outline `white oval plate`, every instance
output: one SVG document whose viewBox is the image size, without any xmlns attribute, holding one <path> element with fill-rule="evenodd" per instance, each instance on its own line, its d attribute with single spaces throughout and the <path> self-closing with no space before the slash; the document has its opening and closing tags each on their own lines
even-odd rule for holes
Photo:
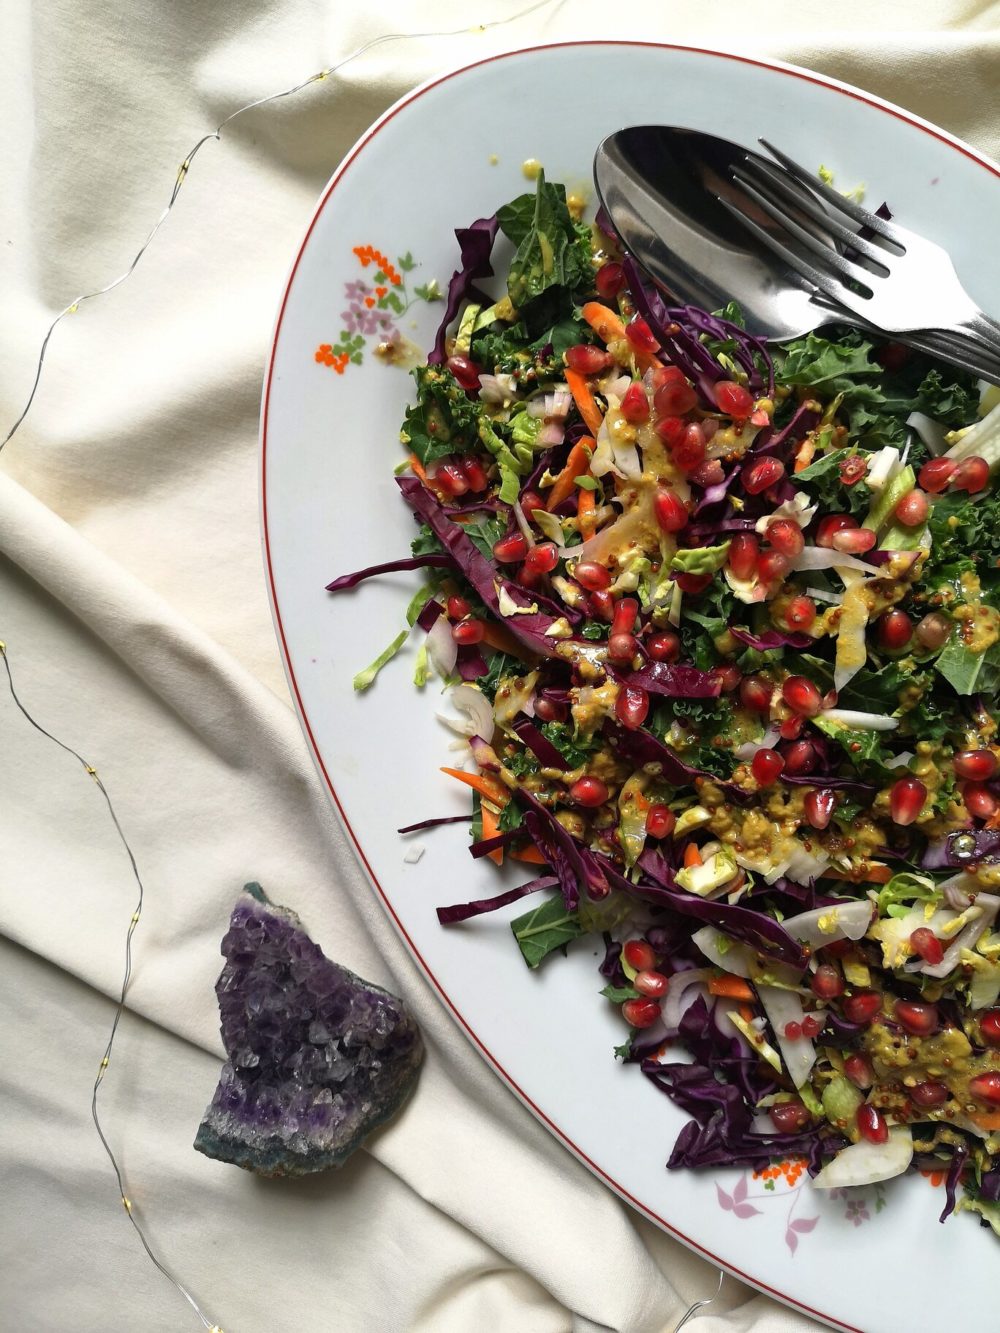
<svg viewBox="0 0 1000 1333">
<path fill-rule="evenodd" d="M 947 245 L 968 288 L 987 309 L 1000 310 L 1000 261 L 995 241 L 1000 169 L 944 132 L 857 90 L 797 69 L 703 51 L 623 43 L 582 43 L 506 54 L 444 77 L 415 91 L 386 113 L 347 156 L 322 197 L 292 268 L 276 327 L 262 411 L 262 524 L 275 621 L 290 684 L 319 768 L 387 912 L 451 1012 L 486 1059 L 561 1141 L 622 1196 L 687 1244 L 769 1293 L 836 1326 L 889 1333 L 954 1325 L 957 1299 L 964 1333 L 996 1328 L 997 1239 L 966 1216 L 937 1227 L 944 1192 L 917 1176 L 844 1195 L 822 1195 L 790 1169 L 769 1180 L 744 1172 L 667 1173 L 663 1165 L 685 1117 L 634 1068 L 620 1066 L 611 1051 L 625 1036 L 615 1008 L 599 997 L 598 957 L 587 940 L 533 973 L 525 968 L 507 925 L 526 903 L 450 930 L 437 925 L 435 906 L 493 895 L 505 884 L 492 865 L 469 858 L 467 830 L 459 824 L 415 836 L 427 849 L 418 864 L 406 864 L 396 828 L 430 816 L 465 813 L 470 804 L 438 768 L 453 761 L 433 684 L 420 694 L 411 685 L 415 638 L 364 696 L 352 693 L 352 676 L 397 635 L 419 574 L 392 575 L 333 598 L 323 588 L 337 574 L 407 554 L 415 525 L 393 482 L 399 425 L 412 388 L 408 375 L 374 356 L 379 330 L 391 321 L 424 349 L 429 346 L 443 306 L 422 300 L 416 290 L 435 279 L 444 290 L 458 261 L 453 232 L 529 188 L 520 166 L 529 157 L 543 162 L 549 178 L 591 192 L 590 165 L 597 142 L 626 123 L 682 123 L 746 143 L 764 135 L 802 161 L 831 167 L 843 189 L 865 181 L 872 206 L 885 199 L 906 223 Z"/>
</svg>

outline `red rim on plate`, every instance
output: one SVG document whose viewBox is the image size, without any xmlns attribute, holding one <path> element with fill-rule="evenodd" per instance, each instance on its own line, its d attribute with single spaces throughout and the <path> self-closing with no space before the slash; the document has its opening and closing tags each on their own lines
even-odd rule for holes
<svg viewBox="0 0 1000 1333">
<path fill-rule="evenodd" d="M 860 1329 L 783 1292 L 726 1261 L 685 1234 L 640 1201 L 588 1156 L 527 1094 L 479 1038 L 432 971 L 404 927 L 376 875 L 348 818 L 320 753 L 298 686 L 285 634 L 272 565 L 268 520 L 267 463 L 269 410 L 274 362 L 288 300 L 308 241 L 333 192 L 358 155 L 388 123 L 412 103 L 434 89 L 481 66 L 546 49 L 593 47 L 658 49 L 707 56 L 765 69 L 825 88 L 894 116 L 953 148 L 1000 179 L 1000 167 L 975 149 L 917 116 L 879 98 L 838 81 L 791 65 L 679 44 L 615 41 L 583 41 L 558 43 L 497 54 L 438 77 L 416 88 L 384 113 L 344 157 L 320 199 L 291 266 L 277 316 L 268 359 L 261 410 L 261 522 L 263 551 L 270 600 L 285 671 L 315 762 L 359 858 L 380 897 L 383 906 L 409 950 L 469 1039 L 518 1097 L 576 1157 L 626 1201 L 695 1252 L 758 1289 L 837 1328 L 863 1333 Z"/>
</svg>

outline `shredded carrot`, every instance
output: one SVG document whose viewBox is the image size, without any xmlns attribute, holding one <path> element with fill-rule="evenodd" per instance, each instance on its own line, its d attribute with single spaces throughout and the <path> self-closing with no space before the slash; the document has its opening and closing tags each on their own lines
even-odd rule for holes
<svg viewBox="0 0 1000 1333">
<path fill-rule="evenodd" d="M 703 864 L 703 858 L 697 846 L 692 842 L 687 844 L 684 850 L 683 857 L 684 867 L 690 867 L 697 866 Z"/>
<path fill-rule="evenodd" d="M 582 538 L 586 540 L 593 535 L 596 527 L 596 500 L 594 492 L 581 487 L 578 494 L 577 509 L 578 527 Z"/>
<path fill-rule="evenodd" d="M 742 1019 L 749 1024 L 756 1016 L 752 1008 L 746 1004 L 742 1004 L 740 1007 L 739 1012 Z"/>
<path fill-rule="evenodd" d="M 520 850 L 510 852 L 511 859 L 530 864 L 541 865 L 548 864 L 547 858 L 534 845 L 530 845 Z"/>
<path fill-rule="evenodd" d="M 509 792 L 500 780 L 489 775 L 470 773 L 448 767 L 442 767 L 440 771 L 471 787 L 488 800 L 502 807 L 506 805 L 509 799 Z"/>
<path fill-rule="evenodd" d="M 425 469 L 415 454 L 411 453 L 408 456 L 411 469 L 420 481 L 440 499 L 445 501 L 448 497 L 438 485 L 434 479 L 429 477 Z"/>
<path fill-rule="evenodd" d="M 606 345 L 627 338 L 626 326 L 617 314 L 599 302 L 592 301 L 584 304 L 581 313 L 586 322 L 590 325 Z M 637 364 L 643 371 L 658 364 L 655 355 L 630 348 Z"/>
<path fill-rule="evenodd" d="M 571 495 L 575 487 L 575 477 L 587 474 L 591 455 L 595 447 L 594 439 L 584 436 L 571 449 L 565 465 L 556 478 L 549 493 L 547 507 L 550 512 Z"/>
<path fill-rule="evenodd" d="M 500 834 L 499 819 L 488 802 L 482 802 L 480 808 L 483 839 L 490 839 Z M 504 856 L 504 850 L 502 846 L 486 854 L 498 866 L 502 864 Z"/>
<path fill-rule="evenodd" d="M 1000 1129 L 1000 1109 L 991 1111 L 984 1111 L 966 1112 L 970 1120 L 979 1127 L 988 1132 L 992 1132 Z"/>
<path fill-rule="evenodd" d="M 724 974 L 721 976 L 710 978 L 708 982 L 708 989 L 710 994 L 723 997 L 752 1002 L 755 998 L 754 992 L 744 979 L 731 974 Z"/>
<path fill-rule="evenodd" d="M 814 456 L 816 447 L 814 442 L 809 439 L 805 439 L 801 444 L 796 454 L 793 471 L 799 473 L 809 466 Z"/>
<path fill-rule="evenodd" d="M 483 642 L 493 649 L 524 660 L 530 660 L 532 655 L 507 628 L 489 621 L 484 621 Z"/>
<path fill-rule="evenodd" d="M 820 878 L 836 879 L 857 883 L 863 883 L 886 884 L 892 877 L 893 873 L 890 867 L 882 863 L 874 862 L 855 869 L 847 870 L 835 867 L 830 867 L 820 873 Z"/>
<path fill-rule="evenodd" d="M 565 377 L 577 407 L 588 429 L 595 437 L 599 431 L 603 420 L 603 415 L 587 383 L 585 375 L 566 368 Z"/>
</svg>

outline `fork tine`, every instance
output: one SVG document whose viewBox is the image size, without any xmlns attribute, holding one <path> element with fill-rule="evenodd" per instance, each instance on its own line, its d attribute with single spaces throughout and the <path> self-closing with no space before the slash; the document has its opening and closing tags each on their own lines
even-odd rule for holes
<svg viewBox="0 0 1000 1333">
<path fill-rule="evenodd" d="M 826 265 L 846 278 L 863 284 L 870 294 L 873 275 L 867 270 L 849 260 L 817 237 L 810 231 L 785 213 L 773 201 L 770 195 L 756 186 L 738 167 L 733 169 L 733 177 L 740 183 L 747 195 L 787 231 L 811 251 L 822 259 Z"/>
<path fill-rule="evenodd" d="M 844 196 L 808 171 L 767 140 L 760 138 L 759 142 L 787 169 L 792 176 L 835 208 L 851 217 L 858 223 L 871 229 L 895 244 L 905 248 L 905 236 L 899 228 Z"/>
<path fill-rule="evenodd" d="M 758 171 L 765 178 L 773 193 L 785 200 L 788 204 L 802 212 L 839 240 L 886 270 L 891 270 L 890 260 L 896 257 L 867 240 L 826 211 L 810 192 L 789 182 L 786 174 L 763 159 L 748 157 L 742 170 L 748 175 Z"/>
<path fill-rule="evenodd" d="M 841 295 L 843 290 L 841 284 L 827 272 L 821 270 L 799 255 L 795 250 L 779 241 L 774 235 L 751 218 L 729 199 L 716 195 L 717 201 L 724 207 L 763 244 L 792 268 L 812 286 L 822 292 L 838 305 L 842 306 Z"/>
</svg>

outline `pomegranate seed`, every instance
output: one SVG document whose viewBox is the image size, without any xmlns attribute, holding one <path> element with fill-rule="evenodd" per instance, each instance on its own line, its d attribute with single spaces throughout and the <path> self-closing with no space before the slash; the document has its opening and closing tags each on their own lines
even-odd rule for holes
<svg viewBox="0 0 1000 1333">
<path fill-rule="evenodd" d="M 1000 1009 L 992 1009 L 982 1014 L 979 1021 L 982 1039 L 984 1044 L 991 1047 L 1000 1047 Z"/>
<path fill-rule="evenodd" d="M 877 538 L 875 531 L 864 528 L 842 529 L 833 533 L 831 539 L 832 548 L 843 553 L 856 555 L 865 553 L 875 546 Z"/>
<path fill-rule="evenodd" d="M 957 469 L 957 465 L 953 460 L 946 457 L 939 457 L 928 460 L 921 468 L 918 475 L 919 485 L 926 491 L 932 494 L 937 494 L 944 491 Z"/>
<path fill-rule="evenodd" d="M 638 651 L 638 641 L 633 634 L 626 632 L 611 635 L 608 640 L 607 653 L 609 659 L 620 664 L 631 664 Z"/>
<path fill-rule="evenodd" d="M 609 790 L 605 783 L 596 777 L 584 776 L 573 783 L 569 790 L 569 794 L 572 800 L 582 806 L 589 808 L 595 808 L 605 803 L 609 798 Z"/>
<path fill-rule="evenodd" d="M 931 1079 L 918 1084 L 908 1090 L 911 1101 L 920 1108 L 928 1109 L 940 1106 L 949 1099 L 950 1093 L 948 1087 L 943 1083 Z"/>
<path fill-rule="evenodd" d="M 801 716 L 814 717 L 820 710 L 822 701 L 819 689 L 807 678 L 800 675 L 794 675 L 787 678 L 782 686 L 782 696 L 788 707 Z"/>
<path fill-rule="evenodd" d="M 546 574 L 555 568 L 559 560 L 558 548 L 551 542 L 543 542 L 528 550 L 524 559 L 524 568 L 535 574 Z"/>
<path fill-rule="evenodd" d="M 874 1070 L 869 1060 L 863 1055 L 856 1053 L 847 1057 L 844 1061 L 844 1074 L 854 1085 L 863 1090 L 870 1088 L 875 1080 Z"/>
<path fill-rule="evenodd" d="M 635 316 L 626 327 L 626 336 L 632 348 L 641 353 L 653 354 L 660 348 L 647 321 L 640 316 Z"/>
<path fill-rule="evenodd" d="M 756 536 L 750 533 L 738 533 L 732 538 L 727 556 L 727 562 L 734 576 L 742 580 L 747 580 L 752 577 L 756 569 L 759 551 L 759 544 Z"/>
<path fill-rule="evenodd" d="M 804 723 L 804 718 L 797 716 L 793 716 L 782 721 L 779 727 L 779 734 L 783 740 L 797 740 L 801 734 Z"/>
<path fill-rule="evenodd" d="M 689 475 L 692 483 L 705 488 L 717 485 L 724 480 L 724 471 L 720 459 L 708 459 Z"/>
<path fill-rule="evenodd" d="M 715 387 L 716 401 L 719 411 L 739 420 L 747 418 L 753 409 L 753 397 L 745 387 L 732 381 L 719 381 Z"/>
<path fill-rule="evenodd" d="M 839 463 L 839 473 L 842 484 L 848 487 L 855 485 L 866 475 L 868 464 L 865 457 L 856 454 L 848 456 Z"/>
<path fill-rule="evenodd" d="M 814 770 L 817 760 L 817 756 L 815 748 L 809 740 L 797 740 L 786 749 L 784 756 L 786 769 L 789 774 L 795 776 L 801 776 Z"/>
<path fill-rule="evenodd" d="M 682 375 L 663 384 L 656 389 L 654 395 L 654 409 L 660 418 L 679 418 L 697 405 L 697 393 Z"/>
<path fill-rule="evenodd" d="M 713 679 L 718 681 L 722 693 L 731 693 L 738 688 L 742 680 L 742 674 L 734 664 L 722 664 L 712 669 L 709 674 Z"/>
<path fill-rule="evenodd" d="M 917 488 L 904 495 L 898 503 L 894 511 L 894 515 L 897 521 L 907 527 L 919 527 L 926 521 L 929 511 L 929 502 L 926 494 Z"/>
<path fill-rule="evenodd" d="M 846 514 L 834 514 L 823 517 L 817 526 L 816 537 L 816 545 L 825 548 L 832 548 L 832 537 L 836 532 L 856 529 L 858 525 L 854 518 Z"/>
<path fill-rule="evenodd" d="M 595 276 L 595 287 L 599 295 L 604 299 L 612 299 L 622 291 L 626 283 L 624 270 L 622 264 L 615 262 L 607 262 L 597 272 Z"/>
<path fill-rule="evenodd" d="M 989 465 L 986 460 L 975 455 L 960 462 L 952 480 L 952 486 L 954 490 L 975 493 L 985 488 L 989 478 Z"/>
<path fill-rule="evenodd" d="M 802 1038 L 803 1032 L 801 1023 L 795 1021 L 791 1021 L 785 1024 L 783 1031 L 783 1035 L 790 1040 L 796 1040 Z"/>
<path fill-rule="evenodd" d="M 847 956 L 851 951 L 853 947 L 853 942 L 844 938 L 816 947 L 824 949 L 824 954 L 836 958 L 841 959 Z"/>
<path fill-rule="evenodd" d="M 526 519 L 530 522 L 535 511 L 547 508 L 544 501 L 535 491 L 526 491 L 520 497 L 520 503 L 522 511 Z"/>
<path fill-rule="evenodd" d="M 663 531 L 669 533 L 677 533 L 687 525 L 689 516 L 686 508 L 675 492 L 659 487 L 654 498 L 654 511 L 657 522 Z"/>
<path fill-rule="evenodd" d="M 897 1021 L 904 1030 L 912 1035 L 923 1037 L 930 1035 L 938 1029 L 939 1023 L 937 1007 L 931 1004 L 913 1001 L 897 1000 L 894 1006 L 894 1013 Z"/>
<path fill-rule="evenodd" d="M 912 355 L 912 351 L 901 343 L 889 342 L 874 352 L 874 359 L 886 369 L 890 371 L 899 371 L 908 363 Z"/>
<path fill-rule="evenodd" d="M 892 786 L 889 799 L 890 815 L 894 822 L 901 825 L 908 825 L 914 822 L 923 809 L 927 796 L 927 788 L 919 779 L 912 777 L 898 779 Z"/>
<path fill-rule="evenodd" d="M 564 715 L 562 707 L 552 701 L 543 697 L 537 697 L 534 704 L 535 714 L 541 721 L 548 722 L 562 719 Z"/>
<path fill-rule="evenodd" d="M 784 615 L 786 623 L 791 630 L 807 630 L 814 624 L 817 614 L 817 607 L 813 599 L 803 594 L 792 596 L 787 604 Z"/>
<path fill-rule="evenodd" d="M 676 662 L 679 658 L 681 650 L 681 643 L 678 635 L 672 631 L 662 631 L 650 637 L 646 643 L 646 648 L 649 655 L 653 660 L 671 663 Z"/>
<path fill-rule="evenodd" d="M 1000 1103 L 1000 1072 L 992 1071 L 975 1076 L 969 1080 L 969 1089 L 973 1096 L 981 1100 L 994 1104 Z"/>
<path fill-rule="evenodd" d="M 654 970 L 643 970 L 638 973 L 634 982 L 634 986 L 642 995 L 652 998 L 660 998 L 664 996 L 669 986 L 669 979 L 663 974 Z"/>
<path fill-rule="evenodd" d="M 881 1008 L 881 999 L 878 993 L 861 991 L 845 997 L 842 1002 L 843 1011 L 845 1016 L 850 1022 L 866 1024 L 871 1022 Z"/>
<path fill-rule="evenodd" d="M 440 462 L 432 479 L 448 496 L 456 498 L 467 493 L 469 489 L 469 484 L 462 468 L 454 461 Z"/>
<path fill-rule="evenodd" d="M 446 366 L 463 389 L 470 391 L 478 391 L 480 387 L 480 376 L 483 372 L 481 367 L 463 355 L 453 355 L 447 359 Z"/>
<path fill-rule="evenodd" d="M 585 590 L 593 592 L 606 589 L 612 581 L 610 572 L 599 563 L 590 561 L 579 561 L 573 571 L 574 578 Z"/>
<path fill-rule="evenodd" d="M 655 968 L 656 960 L 653 949 L 646 941 L 639 939 L 632 939 L 625 942 L 622 951 L 623 960 L 636 972 L 647 971 Z"/>
<path fill-rule="evenodd" d="M 615 703 L 615 714 L 620 723 L 628 729 L 635 730 L 641 726 L 649 712 L 650 701 L 648 693 L 640 687 L 627 685 L 620 688 Z"/>
<path fill-rule="evenodd" d="M 652 379 L 654 390 L 667 384 L 680 382 L 687 383 L 686 377 L 682 369 L 674 364 L 660 364 L 653 367 Z"/>
<path fill-rule="evenodd" d="M 998 762 L 994 753 L 988 749 L 961 751 L 953 756 L 952 765 L 957 776 L 962 779 L 974 782 L 985 782 L 994 777 L 998 769 Z"/>
<path fill-rule="evenodd" d="M 485 626 L 481 620 L 475 619 L 468 619 L 455 624 L 452 629 L 452 635 L 456 642 L 462 645 L 471 645 L 481 642 L 485 635 Z"/>
<path fill-rule="evenodd" d="M 804 813 L 809 824 L 814 828 L 821 830 L 829 826 L 836 804 L 835 792 L 827 788 L 809 791 L 804 798 Z"/>
<path fill-rule="evenodd" d="M 521 533 L 513 533 L 497 541 L 493 547 L 494 558 L 501 563 L 517 563 L 524 559 L 528 549 L 526 540 Z"/>
<path fill-rule="evenodd" d="M 687 573 L 677 575 L 675 581 L 684 593 L 692 595 L 699 595 L 712 583 L 712 575 L 708 574 L 703 575 Z"/>
<path fill-rule="evenodd" d="M 453 621 L 459 621 L 470 615 L 471 608 L 468 602 L 464 598 L 454 595 L 447 599 L 446 610 L 449 619 Z"/>
<path fill-rule="evenodd" d="M 876 630 L 879 646 L 886 650 L 899 651 L 909 643 L 913 633 L 913 624 L 911 619 L 903 610 L 893 609 L 882 615 L 877 622 Z"/>
<path fill-rule="evenodd" d="M 819 966 L 813 974 L 810 981 L 810 985 L 813 992 L 818 998 L 831 999 L 843 994 L 845 987 L 844 980 L 837 968 L 827 962 Z"/>
<path fill-rule="evenodd" d="M 632 424 L 640 424 L 648 420 L 650 415 L 650 405 L 645 391 L 641 383 L 633 382 L 626 391 L 621 400 L 620 411 L 625 420 Z"/>
<path fill-rule="evenodd" d="M 656 839 L 661 839 L 671 836 L 676 823 L 676 817 L 674 813 L 668 806 L 661 804 L 654 804 L 648 809 L 645 824 L 646 834 Z"/>
<path fill-rule="evenodd" d="M 489 484 L 489 479 L 486 469 L 480 460 L 470 456 L 462 460 L 461 467 L 470 491 L 477 494 L 485 490 Z"/>
<path fill-rule="evenodd" d="M 774 519 L 768 525 L 766 531 L 766 538 L 772 547 L 783 554 L 793 558 L 801 553 L 806 543 L 801 529 L 797 523 L 789 519 Z"/>
<path fill-rule="evenodd" d="M 694 473 L 703 463 L 706 456 L 706 442 L 700 426 L 696 423 L 691 423 L 685 427 L 684 434 L 679 442 L 672 448 L 671 457 L 675 465 L 685 473 Z"/>
<path fill-rule="evenodd" d="M 589 376 L 599 373 L 611 366 L 613 359 L 608 352 L 595 346 L 587 344 L 577 344 L 567 349 L 563 356 L 567 367 L 577 373 Z"/>
<path fill-rule="evenodd" d="M 940 612 L 934 611 L 923 617 L 916 627 L 916 637 L 922 646 L 931 651 L 941 648 L 950 636 L 952 629 L 952 622 L 947 616 Z"/>
<path fill-rule="evenodd" d="M 623 1003 L 621 1012 L 626 1021 L 631 1027 L 643 1029 L 651 1026 L 660 1016 L 660 1007 L 653 999 L 647 998 L 631 999 Z"/>
<path fill-rule="evenodd" d="M 796 1099 L 773 1104 L 767 1111 L 777 1131 L 785 1133 L 801 1131 L 810 1122 L 811 1116 L 809 1111 L 801 1100 Z"/>
<path fill-rule="evenodd" d="M 750 494 L 755 495 L 762 493 L 774 485 L 785 476 L 785 466 L 780 460 L 769 457 L 765 457 L 745 466 L 742 473 L 743 488 Z"/>
<path fill-rule="evenodd" d="M 973 818 L 983 820 L 991 819 L 1000 809 L 1000 803 L 985 785 L 977 783 L 966 783 L 962 790 L 963 799 L 969 813 Z"/>
<path fill-rule="evenodd" d="M 769 585 L 779 582 L 784 579 L 791 569 L 791 563 L 789 557 L 780 552 L 773 550 L 765 550 L 760 553 L 757 563 L 757 574 L 761 581 Z"/>
<path fill-rule="evenodd" d="M 751 675 L 744 678 L 740 686 L 740 700 L 744 707 L 756 712 L 768 712 L 773 694 L 773 685 L 765 677 L 758 675 Z"/>
<path fill-rule="evenodd" d="M 751 771 L 754 778 L 760 787 L 765 788 L 772 786 L 776 781 L 785 767 L 785 760 L 774 750 L 767 748 L 762 748 L 755 753 L 751 762 Z"/>
<path fill-rule="evenodd" d="M 914 952 L 924 959 L 928 964 L 935 965 L 943 961 L 944 953 L 944 948 L 939 938 L 927 927 L 918 927 L 910 934 L 909 943 Z"/>
<path fill-rule="evenodd" d="M 634 598 L 628 597 L 622 597 L 616 605 L 611 634 L 627 633 L 634 628 L 639 609 L 638 601 Z"/>
<path fill-rule="evenodd" d="M 888 1141 L 888 1125 L 880 1111 L 873 1105 L 866 1103 L 859 1107 L 856 1113 L 856 1126 L 861 1137 L 874 1144 L 882 1144 Z"/>
<path fill-rule="evenodd" d="M 825 1024 L 825 1019 L 821 1019 L 817 1018 L 812 1015 L 807 1015 L 803 1018 L 802 1025 L 803 1036 L 812 1039 L 819 1035 Z"/>
<path fill-rule="evenodd" d="M 658 419 L 654 424 L 654 429 L 659 438 L 672 450 L 683 437 L 687 424 L 681 416 L 675 415 L 667 415 Z"/>
<path fill-rule="evenodd" d="M 600 589 L 590 594 L 589 601 L 592 614 L 595 618 L 611 623 L 614 613 L 614 597 L 607 589 Z"/>
</svg>

